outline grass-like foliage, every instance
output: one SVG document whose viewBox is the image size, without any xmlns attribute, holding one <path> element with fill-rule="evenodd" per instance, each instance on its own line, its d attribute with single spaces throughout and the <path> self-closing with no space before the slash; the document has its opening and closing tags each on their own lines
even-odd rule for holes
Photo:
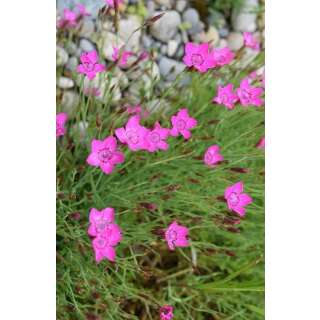
<svg viewBox="0 0 320 320">
<path fill-rule="evenodd" d="M 159 306 L 167 304 L 174 306 L 174 319 L 198 319 L 251 320 L 264 319 L 264 151 L 255 147 L 260 137 L 264 135 L 264 107 L 242 107 L 238 104 L 232 111 L 211 102 L 216 93 L 218 81 L 224 83 L 232 82 L 236 87 L 249 72 L 258 68 L 263 63 L 261 53 L 247 70 L 237 71 L 230 66 L 204 74 L 185 71 L 191 78 L 190 84 L 182 88 L 175 83 L 161 94 L 155 90 L 151 95 L 157 95 L 169 102 L 169 110 L 165 112 L 159 111 L 142 120 L 143 125 L 151 128 L 156 120 L 164 127 L 170 127 L 170 117 L 183 107 L 187 108 L 190 115 L 198 121 L 197 127 L 192 130 L 192 138 L 186 142 L 181 136 L 169 138 L 170 150 L 151 154 L 145 151 L 131 152 L 125 144 L 120 147 L 125 154 L 125 162 L 117 166 L 111 175 L 106 175 L 99 169 L 87 165 L 86 161 L 92 138 L 101 139 L 114 134 L 115 129 L 123 126 L 129 117 L 120 104 L 112 107 L 107 93 L 103 103 L 82 94 L 77 110 L 67 123 L 67 134 L 57 141 L 57 319 L 159 319 Z M 117 256 L 114 264 L 106 260 L 96 264 L 88 232 L 88 212 L 93 208 L 114 207 L 116 214 L 116 221 L 123 233 L 123 239 L 116 248 Z M 239 217 L 228 209 L 223 197 L 225 188 L 239 181 L 244 181 L 245 190 L 253 199 L 253 203 L 248 206 L 246 215 L 239 224 L 232 224 Z M 161 233 L 174 219 L 189 228 L 190 247 L 170 251 Z M 219 145 L 225 160 L 213 169 L 203 163 L 204 151 L 213 144 Z M 74 126 L 84 120 L 89 122 L 85 137 L 80 137 Z M 57 110 L 62 110 L 58 99 Z"/>
</svg>

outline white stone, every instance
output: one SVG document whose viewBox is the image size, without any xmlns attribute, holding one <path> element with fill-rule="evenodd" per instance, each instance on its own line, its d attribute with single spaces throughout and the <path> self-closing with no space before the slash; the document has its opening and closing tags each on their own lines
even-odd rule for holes
<svg viewBox="0 0 320 320">
<path fill-rule="evenodd" d="M 256 21 L 257 15 L 254 11 L 258 8 L 258 0 L 244 0 L 242 6 L 238 8 L 233 9 L 232 16 L 232 24 L 233 28 L 235 31 L 244 32 L 253 32 L 257 29 L 257 25 Z"/>
<path fill-rule="evenodd" d="M 173 40 L 169 40 L 167 49 L 167 53 L 169 57 L 170 57 L 174 56 L 178 48 L 179 44 L 177 41 Z"/>
<path fill-rule="evenodd" d="M 128 50 L 137 51 L 138 51 L 140 47 L 141 29 L 138 29 L 142 26 L 137 16 L 131 15 L 127 19 L 123 19 L 119 21 L 119 34 L 120 38 L 124 41 Z"/>
<path fill-rule="evenodd" d="M 74 82 L 73 80 L 66 77 L 59 77 L 58 81 L 57 82 L 57 86 L 62 89 L 69 89 L 74 87 Z"/>
<path fill-rule="evenodd" d="M 63 92 L 61 105 L 64 112 L 68 113 L 69 116 L 71 116 L 74 112 L 79 103 L 79 96 L 76 92 L 68 90 L 67 90 Z"/>
<path fill-rule="evenodd" d="M 67 51 L 63 48 L 59 46 L 57 46 L 56 49 L 56 62 L 57 66 L 64 66 L 67 62 L 69 57 Z"/>
<path fill-rule="evenodd" d="M 229 48 L 234 51 L 238 51 L 244 45 L 244 41 L 242 33 L 238 32 L 231 32 L 228 37 L 227 40 Z"/>
</svg>

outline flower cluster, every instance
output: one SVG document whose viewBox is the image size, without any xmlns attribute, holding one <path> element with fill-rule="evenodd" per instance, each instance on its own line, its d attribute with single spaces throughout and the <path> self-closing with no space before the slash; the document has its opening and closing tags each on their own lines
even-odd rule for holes
<svg viewBox="0 0 320 320">
<path fill-rule="evenodd" d="M 218 87 L 218 92 L 216 97 L 214 97 L 212 101 L 225 106 L 226 108 L 231 110 L 235 107 L 235 103 L 239 101 L 242 106 L 246 107 L 250 105 L 260 107 L 263 103 L 263 99 L 262 101 L 261 96 L 264 90 L 260 87 L 255 87 L 250 84 L 249 78 L 245 78 L 241 81 L 239 89 L 238 87 L 234 92 L 233 84 L 228 84 L 224 87 L 220 85 Z"/>
<path fill-rule="evenodd" d="M 93 237 L 92 244 L 95 254 L 95 258 L 97 263 L 98 263 L 105 258 L 113 262 L 115 261 L 116 252 L 114 247 L 121 241 L 122 237 L 121 229 L 118 225 L 114 223 L 114 208 L 106 208 L 99 212 L 96 208 L 92 208 L 89 215 L 90 227 L 89 225 L 88 234 Z"/>
<path fill-rule="evenodd" d="M 234 53 L 227 47 L 219 49 L 214 49 L 210 51 L 209 43 L 197 44 L 189 42 L 185 46 L 185 55 L 183 58 L 183 62 L 189 67 L 193 67 L 200 72 L 203 73 L 207 72 L 210 69 L 223 66 L 230 63 L 234 57 Z"/>
</svg>

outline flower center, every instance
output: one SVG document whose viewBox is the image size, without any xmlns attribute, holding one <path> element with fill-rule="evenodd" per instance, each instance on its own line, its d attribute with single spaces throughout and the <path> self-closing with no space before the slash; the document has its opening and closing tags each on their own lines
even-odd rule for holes
<svg viewBox="0 0 320 320">
<path fill-rule="evenodd" d="M 154 143 L 158 143 L 160 140 L 160 135 L 156 132 L 152 132 L 150 138 L 150 140 Z"/>
<path fill-rule="evenodd" d="M 184 130 L 186 126 L 186 122 L 184 120 L 180 119 L 177 121 L 176 127 L 177 125 L 178 130 Z"/>
<path fill-rule="evenodd" d="M 231 204 L 233 205 L 237 205 L 239 202 L 239 197 L 236 193 L 232 192 L 234 193 L 231 193 L 228 199 Z"/>
<path fill-rule="evenodd" d="M 95 243 L 96 245 L 99 249 L 104 249 L 102 248 L 106 247 L 107 243 L 107 239 L 101 237 L 100 238 L 99 237 Z"/>
<path fill-rule="evenodd" d="M 176 241 L 177 239 L 177 232 L 174 230 L 170 230 L 169 233 L 169 237 L 171 241 Z"/>
<path fill-rule="evenodd" d="M 93 71 L 94 69 L 95 64 L 91 63 L 86 63 L 84 64 L 87 70 L 89 71 Z"/>
<path fill-rule="evenodd" d="M 113 153 L 108 149 L 101 149 L 103 150 L 99 151 L 98 156 L 99 160 L 102 162 L 108 162 L 112 157 Z"/>
<path fill-rule="evenodd" d="M 248 101 L 246 102 L 250 102 L 251 100 L 251 94 L 250 92 L 246 90 L 242 90 L 242 96 L 243 100 Z"/>
<path fill-rule="evenodd" d="M 139 142 L 139 137 L 136 131 L 134 130 L 130 130 L 126 132 L 126 135 L 128 139 L 131 143 L 136 144 Z"/>
<path fill-rule="evenodd" d="M 98 232 L 102 232 L 106 227 L 108 225 L 107 221 L 106 221 L 102 219 L 101 219 L 97 221 L 96 224 L 96 228 Z"/>
<path fill-rule="evenodd" d="M 199 65 L 203 64 L 204 60 L 202 56 L 199 54 L 193 54 L 191 58 L 192 63 L 195 65 Z"/>
</svg>

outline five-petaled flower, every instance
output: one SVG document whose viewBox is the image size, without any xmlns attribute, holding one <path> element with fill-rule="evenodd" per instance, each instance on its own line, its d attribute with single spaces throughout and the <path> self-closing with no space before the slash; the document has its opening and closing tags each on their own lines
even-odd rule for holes
<svg viewBox="0 0 320 320">
<path fill-rule="evenodd" d="M 171 117 L 171 122 L 173 127 L 170 132 L 171 135 L 175 137 L 181 134 L 185 139 L 189 139 L 191 137 L 191 133 L 189 130 L 193 128 L 197 125 L 197 120 L 189 116 L 188 112 L 189 111 L 185 108 L 179 110 L 179 112 L 175 115 Z"/>
<path fill-rule="evenodd" d="M 91 147 L 91 152 L 87 159 L 87 163 L 92 166 L 100 167 L 102 171 L 106 174 L 111 174 L 116 164 L 124 163 L 124 154 L 117 149 L 117 140 L 112 135 L 102 141 L 98 140 L 92 140 Z"/>
<path fill-rule="evenodd" d="M 128 65 L 128 60 L 132 55 L 133 57 L 134 53 L 130 51 L 123 50 L 122 48 L 113 47 L 113 51 L 112 60 L 117 62 L 120 67 L 127 67 Z"/>
<path fill-rule="evenodd" d="M 64 126 L 66 121 L 67 121 L 68 117 L 69 116 L 65 113 L 60 113 L 56 115 L 56 137 L 63 136 L 65 134 L 66 130 Z"/>
<path fill-rule="evenodd" d="M 241 81 L 240 87 L 236 90 L 236 91 L 242 106 L 250 106 L 248 105 L 260 106 L 264 103 L 260 96 L 262 95 L 263 91 L 263 89 L 258 87 L 254 87 L 250 85 L 249 80 L 250 79 L 246 78 Z"/>
<path fill-rule="evenodd" d="M 135 115 L 131 117 L 130 118 L 125 127 L 119 128 L 115 130 L 115 134 L 119 140 L 123 143 L 128 145 L 129 149 L 133 151 L 144 150 L 142 149 L 147 150 L 148 144 L 146 140 L 146 136 L 148 133 L 148 129 L 140 125 L 140 117 L 139 115 Z"/>
<path fill-rule="evenodd" d="M 87 76 L 89 80 L 93 80 L 95 77 L 97 73 L 105 71 L 105 66 L 101 64 L 98 63 L 98 55 L 96 51 L 92 51 L 83 53 L 80 57 L 81 63 L 82 64 L 78 65 L 77 70 L 79 73 L 84 74 Z"/>
<path fill-rule="evenodd" d="M 211 145 L 206 151 L 204 157 L 204 163 L 210 167 L 214 167 L 220 162 L 224 160 L 224 158 L 220 153 L 220 147 L 217 145 Z"/>
<path fill-rule="evenodd" d="M 168 246 L 170 250 L 174 250 L 177 247 L 185 247 L 189 246 L 188 234 L 189 232 L 188 228 L 182 225 L 180 225 L 175 221 L 169 225 L 165 232 L 165 238 L 167 242 Z"/>
<path fill-rule="evenodd" d="M 96 262 L 98 263 L 105 258 L 113 262 L 115 261 L 115 257 L 116 253 L 114 247 L 121 241 L 122 237 L 121 230 L 117 224 L 112 223 L 107 226 L 103 233 L 99 233 L 92 241 L 93 249 L 94 249 Z"/>
<path fill-rule="evenodd" d="M 224 47 L 224 48 L 217 49 L 213 49 L 209 57 L 209 61 L 214 61 L 215 66 L 219 66 L 221 67 L 228 64 L 233 60 L 235 55 L 234 54 L 228 47 Z"/>
<path fill-rule="evenodd" d="M 160 308 L 160 319 L 163 320 L 169 320 L 173 319 L 173 307 L 169 305 L 165 305 Z"/>
<path fill-rule="evenodd" d="M 156 121 L 154 128 L 148 131 L 146 138 L 148 144 L 147 149 L 149 152 L 153 152 L 159 150 L 167 150 L 169 147 L 168 143 L 165 140 L 169 137 L 170 133 L 170 129 L 164 128 L 162 128 L 160 124 Z"/>
<path fill-rule="evenodd" d="M 88 230 L 88 234 L 93 237 L 95 237 L 99 234 L 103 234 L 110 225 L 114 223 L 114 209 L 112 208 L 106 208 L 100 211 L 93 207 L 90 211 L 89 217 L 90 225 Z"/>
<path fill-rule="evenodd" d="M 226 188 L 224 196 L 227 202 L 228 208 L 239 214 L 242 218 L 245 215 L 246 211 L 245 207 L 253 202 L 252 198 L 247 194 L 243 192 L 244 190 L 244 186 L 242 182 L 238 182 L 233 185 Z"/>
<path fill-rule="evenodd" d="M 259 51 L 260 49 L 260 45 L 256 38 L 254 37 L 252 33 L 248 32 L 245 32 L 243 33 L 244 41 L 245 46 L 254 50 Z"/>
<path fill-rule="evenodd" d="M 183 61 L 187 66 L 192 67 L 192 66 L 200 72 L 203 73 L 207 71 L 208 69 L 212 68 L 216 65 L 215 64 L 214 60 L 209 58 L 209 43 L 197 44 L 189 42 L 185 44 L 185 56 L 183 57 Z"/>
<path fill-rule="evenodd" d="M 235 104 L 238 100 L 238 97 L 236 93 L 234 92 L 233 91 L 233 84 L 229 83 L 231 84 L 228 84 L 224 87 L 219 85 L 218 88 L 218 93 L 216 97 L 214 97 L 213 101 L 219 104 L 224 105 L 227 109 L 231 109 L 230 110 L 234 108 Z"/>
</svg>

